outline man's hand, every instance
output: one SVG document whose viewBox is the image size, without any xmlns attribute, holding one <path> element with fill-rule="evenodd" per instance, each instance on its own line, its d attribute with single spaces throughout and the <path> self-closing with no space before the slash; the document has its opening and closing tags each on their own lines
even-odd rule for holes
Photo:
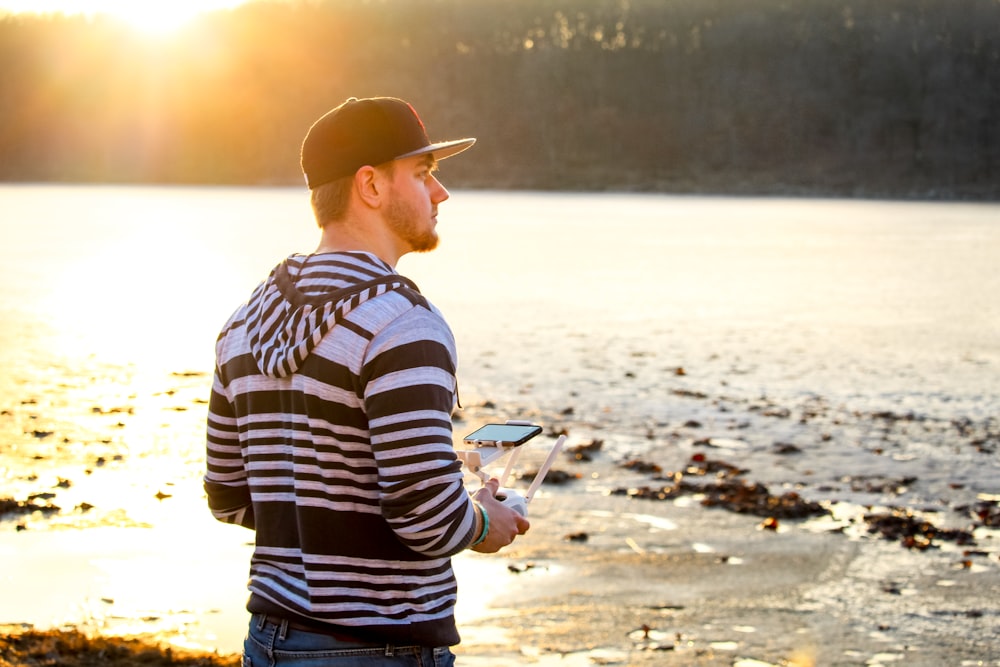
<svg viewBox="0 0 1000 667">
<path fill-rule="evenodd" d="M 481 504 L 489 517 L 489 531 L 484 541 L 472 548 L 473 551 L 484 553 L 494 553 L 513 542 L 517 536 L 526 533 L 531 524 L 527 519 L 515 511 L 507 507 L 495 498 L 499 488 L 499 481 L 493 477 L 481 488 L 473 494 L 473 498 Z"/>
</svg>

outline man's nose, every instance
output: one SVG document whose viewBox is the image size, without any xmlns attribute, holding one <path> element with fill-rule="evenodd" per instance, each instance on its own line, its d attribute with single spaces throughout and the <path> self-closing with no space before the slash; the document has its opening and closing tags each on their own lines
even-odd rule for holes
<svg viewBox="0 0 1000 667">
<path fill-rule="evenodd" d="M 448 199 L 450 195 L 446 188 L 443 185 L 436 177 L 433 177 L 432 199 L 435 204 L 440 203 Z"/>
</svg>

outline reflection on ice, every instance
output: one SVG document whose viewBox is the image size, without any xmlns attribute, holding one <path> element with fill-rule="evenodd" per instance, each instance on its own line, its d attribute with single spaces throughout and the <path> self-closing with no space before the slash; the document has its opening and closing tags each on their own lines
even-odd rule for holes
<svg viewBox="0 0 1000 667">
<path fill-rule="evenodd" d="M 587 516 L 600 519 L 617 521 L 625 519 L 648 525 L 652 529 L 664 531 L 670 531 L 678 529 L 676 523 L 666 518 L 647 514 L 634 514 L 632 513 L 620 514 L 604 511 L 589 511 Z"/>
<path fill-rule="evenodd" d="M 401 267 L 448 316 L 462 352 L 460 382 L 464 404 L 550 416 L 573 437 L 602 439 L 604 469 L 549 493 L 593 495 L 618 485 L 616 462 L 629 454 L 675 467 L 713 444 L 748 471 L 747 479 L 831 504 L 832 516 L 803 524 L 817 534 L 843 531 L 852 552 L 839 571 L 791 607 L 860 624 L 876 617 L 896 629 L 885 637 L 930 649 L 922 635 L 976 641 L 973 621 L 958 614 L 997 577 L 997 530 L 976 529 L 977 555 L 946 543 L 921 555 L 868 535 L 858 516 L 880 505 L 938 510 L 940 518 L 968 522 L 955 508 L 999 499 L 996 317 L 1000 280 L 995 206 L 578 195 L 529 195 L 465 192 L 450 201 L 441 249 L 429 256 L 408 257 Z M 199 484 L 213 337 L 227 314 L 274 264 L 275 238 L 291 252 L 312 247 L 314 233 L 306 203 L 298 189 L 6 188 L 0 259 L 0 417 L 0 475 L 6 495 L 52 494 L 60 513 L 25 515 L 0 523 L 0 623 L 85 624 L 110 632 L 152 628 L 177 642 L 238 651 L 247 622 L 243 604 L 252 533 L 212 521 Z M 588 548 L 620 547 L 626 537 L 646 553 L 730 551 L 733 543 L 698 533 L 694 545 L 669 518 L 718 520 L 720 509 L 700 511 L 701 496 L 685 496 L 631 513 L 587 512 L 570 529 L 591 534 Z M 548 566 L 511 576 L 503 559 L 464 554 L 455 560 L 460 584 L 459 621 L 470 640 L 491 641 L 489 620 L 510 612 L 506 587 L 554 575 Z M 534 664 L 582 665 L 619 657 L 599 647 L 562 656 L 523 656 Z M 133 209 L 169 212 L 170 234 L 152 239 L 135 215 Z M 788 544 L 803 525 L 785 532 L 753 534 L 762 545 Z M 572 240 L 572 263 L 552 265 L 553 249 L 563 248 Z M 994 607 L 979 599 L 982 626 L 995 628 Z M 922 617 L 928 600 L 956 615 Z M 517 271 L 482 270 L 517 255 Z M 481 326 L 499 313 L 516 314 L 500 328 Z M 735 564 L 739 557 L 708 557 L 705 562 Z"/>
<path fill-rule="evenodd" d="M 193 526 L 142 528 L 97 527 L 84 530 L 55 530 L 0 534 L 0 552 L 6 567 L 0 573 L 0 584 L 6 601 L 16 601 L 16 606 L 0 601 L 0 623 L 30 623 L 39 627 L 74 626 L 118 635 L 155 634 L 180 645 L 234 651 L 240 647 L 248 619 L 240 601 L 246 598 L 245 583 L 251 548 L 246 542 L 246 535 L 226 530 L 203 530 Z"/>
</svg>

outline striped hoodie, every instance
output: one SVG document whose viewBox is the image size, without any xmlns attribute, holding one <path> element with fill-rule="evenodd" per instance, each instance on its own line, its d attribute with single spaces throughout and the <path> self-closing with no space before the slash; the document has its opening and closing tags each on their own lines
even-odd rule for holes
<svg viewBox="0 0 1000 667">
<path fill-rule="evenodd" d="M 219 336 L 207 428 L 207 470 L 204 481 L 210 509 L 218 520 L 255 529 L 256 539 L 250 568 L 248 609 L 378 642 L 432 646 L 454 645 L 460 641 L 453 616 L 457 586 L 449 557 L 466 548 L 474 538 L 474 511 L 453 446 L 450 415 L 456 400 L 456 354 L 453 336 L 439 311 L 422 297 L 414 285 L 372 254 L 354 252 L 291 256 L 279 264 L 230 319 Z"/>
</svg>

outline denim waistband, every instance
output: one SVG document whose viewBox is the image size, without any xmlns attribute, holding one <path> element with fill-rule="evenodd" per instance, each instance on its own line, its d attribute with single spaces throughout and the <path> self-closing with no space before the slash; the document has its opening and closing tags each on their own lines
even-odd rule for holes
<svg viewBox="0 0 1000 667">
<path fill-rule="evenodd" d="M 377 645 L 379 644 L 364 640 L 348 633 L 300 623 L 291 619 L 287 619 L 270 614 L 255 614 L 255 616 L 263 616 L 264 621 L 280 626 L 284 623 L 286 628 L 298 631 L 330 636 L 341 641 L 362 644 Z"/>
<path fill-rule="evenodd" d="M 270 614 L 255 613 L 251 616 L 258 628 L 262 628 L 265 623 L 270 623 L 279 627 L 279 635 L 284 636 L 288 630 L 330 637 L 340 642 L 354 644 L 361 648 L 377 648 L 384 649 L 387 656 L 392 656 L 396 651 L 409 652 L 424 648 L 417 645 L 396 645 L 385 642 L 367 640 L 338 630 L 329 629 L 308 625 L 295 621 Z"/>
</svg>

